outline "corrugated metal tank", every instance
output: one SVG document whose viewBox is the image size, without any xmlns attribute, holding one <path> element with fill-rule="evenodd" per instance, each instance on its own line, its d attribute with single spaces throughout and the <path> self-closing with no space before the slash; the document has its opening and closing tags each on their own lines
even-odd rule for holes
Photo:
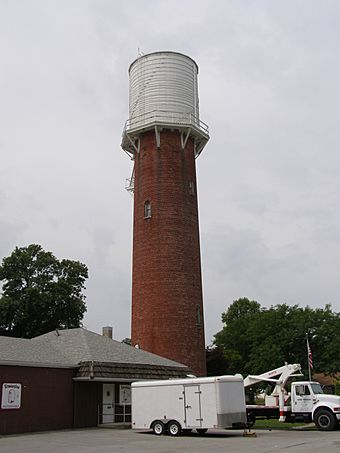
<svg viewBox="0 0 340 453">
<path fill-rule="evenodd" d="M 130 82 L 129 99 L 129 128 L 142 127 L 150 122 L 181 123 L 197 124 L 199 115 L 198 88 L 197 79 L 198 67 L 194 60 L 187 56 L 180 53 L 168 51 L 161 51 L 141 56 L 132 63 L 129 69 Z"/>
</svg>

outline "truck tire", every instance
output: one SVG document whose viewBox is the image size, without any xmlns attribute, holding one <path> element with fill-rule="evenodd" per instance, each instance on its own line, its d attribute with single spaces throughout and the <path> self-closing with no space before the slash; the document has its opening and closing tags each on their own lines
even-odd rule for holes
<svg viewBox="0 0 340 453">
<path fill-rule="evenodd" d="M 157 420 L 152 423 L 152 429 L 154 434 L 159 436 L 163 434 L 164 434 L 165 428 L 165 427 L 162 421 Z"/>
<path fill-rule="evenodd" d="M 179 436 L 181 433 L 181 428 L 180 424 L 176 421 L 170 421 L 167 426 L 168 433 L 172 436 Z"/>
<path fill-rule="evenodd" d="M 337 423 L 337 421 L 334 415 L 329 410 L 323 409 L 317 412 L 314 418 L 315 423 L 318 429 L 319 430 L 326 431 L 330 431 L 334 430 Z"/>
</svg>

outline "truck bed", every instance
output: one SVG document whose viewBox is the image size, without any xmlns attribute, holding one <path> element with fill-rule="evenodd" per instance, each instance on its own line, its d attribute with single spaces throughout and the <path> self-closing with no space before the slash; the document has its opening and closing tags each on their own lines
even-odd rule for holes
<svg viewBox="0 0 340 453">
<path fill-rule="evenodd" d="M 251 419 L 255 418 L 259 419 L 261 418 L 265 419 L 274 418 L 279 418 L 279 407 L 277 406 L 254 405 L 246 405 L 246 411 L 248 419 L 248 420 Z"/>
</svg>

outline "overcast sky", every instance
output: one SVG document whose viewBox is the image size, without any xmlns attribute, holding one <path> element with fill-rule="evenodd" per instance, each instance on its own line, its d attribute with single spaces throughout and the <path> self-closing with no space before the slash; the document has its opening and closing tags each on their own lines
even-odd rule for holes
<svg viewBox="0 0 340 453">
<path fill-rule="evenodd" d="M 274 0 L 174 1 L 50 0 L 0 0 L 0 259 L 10 254 L 15 247 L 38 243 L 58 257 L 79 260 L 88 265 L 86 328 L 99 333 L 103 325 L 113 325 L 116 340 L 130 336 L 131 261 L 133 198 L 123 189 L 132 169 L 132 163 L 120 147 L 122 129 L 128 116 L 128 66 L 139 54 L 162 50 L 179 51 L 192 57 L 199 64 L 200 118 L 209 125 L 211 138 L 197 162 L 202 262 L 207 344 L 221 327 L 221 315 L 233 300 L 246 296 L 267 306 L 283 303 L 322 307 L 329 302 L 335 311 L 340 311 L 340 114 L 340 2 L 336 0 Z"/>
</svg>

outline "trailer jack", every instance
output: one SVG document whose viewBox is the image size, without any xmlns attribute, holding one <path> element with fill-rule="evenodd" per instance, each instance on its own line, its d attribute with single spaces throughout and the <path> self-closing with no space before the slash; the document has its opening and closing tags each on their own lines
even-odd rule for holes
<svg viewBox="0 0 340 453">
<path fill-rule="evenodd" d="M 257 437 L 257 433 L 253 431 L 251 431 L 251 427 L 249 424 L 248 427 L 244 429 L 243 436 L 244 437 L 248 437 L 255 438 Z"/>
</svg>

